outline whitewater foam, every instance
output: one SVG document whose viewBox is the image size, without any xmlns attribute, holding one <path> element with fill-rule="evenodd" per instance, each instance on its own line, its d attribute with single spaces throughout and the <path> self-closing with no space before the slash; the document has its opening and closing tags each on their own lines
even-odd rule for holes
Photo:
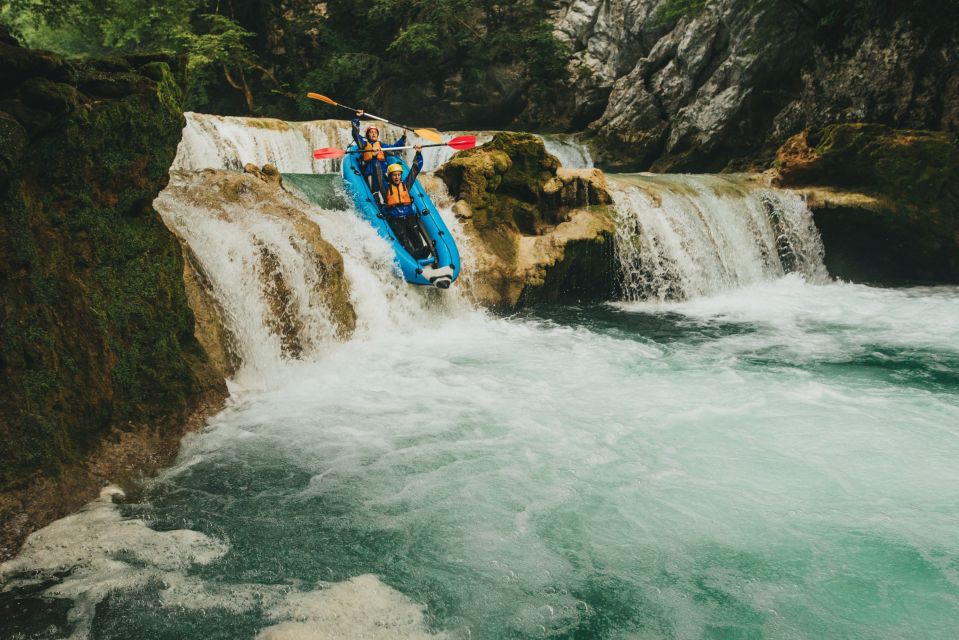
<svg viewBox="0 0 959 640">
<path fill-rule="evenodd" d="M 722 292 L 765 280 L 773 280 L 791 272 L 802 273 L 809 281 L 826 282 L 827 276 L 822 260 L 823 247 L 809 211 L 801 197 L 789 192 L 758 187 L 746 179 L 728 176 L 643 175 L 609 176 L 617 214 L 616 247 L 626 300 L 681 300 Z"/>
</svg>

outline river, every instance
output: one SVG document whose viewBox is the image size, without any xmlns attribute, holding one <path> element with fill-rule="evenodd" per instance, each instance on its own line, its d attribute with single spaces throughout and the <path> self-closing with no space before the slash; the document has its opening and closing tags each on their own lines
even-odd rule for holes
<svg viewBox="0 0 959 640">
<path fill-rule="evenodd" d="M 543 305 L 503 318 L 475 309 L 456 287 L 445 293 L 408 288 L 391 273 L 388 247 L 332 196 L 332 181 L 290 177 L 315 203 L 309 213 L 343 254 L 358 316 L 357 334 L 348 343 L 330 340 L 323 322 L 313 324 L 315 348 L 298 359 L 283 358 L 255 322 L 238 333 L 244 365 L 232 381 L 230 406 L 184 442 L 177 462 L 133 497 L 108 488 L 99 501 L 33 535 L 19 556 L 1 567 L 0 636 L 14 638 L 817 638 L 954 638 L 959 605 L 959 288 L 884 289 L 829 280 L 809 215 L 797 197 L 718 177 L 615 176 L 625 300 L 595 305 Z M 236 264 L 213 266 L 225 252 L 242 264 L 248 231 L 231 233 L 177 198 L 177 184 L 195 179 L 183 164 L 157 205 L 170 225 L 189 225 L 191 248 L 240 304 L 258 295 Z M 260 230 L 258 237 L 286 243 L 283 234 Z"/>
</svg>

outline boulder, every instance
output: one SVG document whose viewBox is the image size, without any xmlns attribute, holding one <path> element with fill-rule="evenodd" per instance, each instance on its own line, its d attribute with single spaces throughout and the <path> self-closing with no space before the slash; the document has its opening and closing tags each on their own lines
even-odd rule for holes
<svg viewBox="0 0 959 640">
<path fill-rule="evenodd" d="M 826 248 L 826 265 L 832 275 L 852 280 L 885 284 L 959 283 L 959 147 L 947 134 L 912 130 L 899 130 L 876 124 L 841 124 L 795 134 L 777 152 L 775 181 L 779 184 L 805 192 Z"/>
<path fill-rule="evenodd" d="M 489 307 L 507 311 L 532 302 L 565 298 L 607 298 L 615 280 L 613 276 L 612 239 L 615 228 L 607 210 L 611 199 L 602 172 L 595 170 L 568 170 L 561 168 L 557 159 L 547 153 L 541 140 L 528 134 L 498 133 L 488 144 L 456 155 L 436 171 L 454 199 L 453 210 L 470 240 L 470 257 L 474 262 L 465 279 L 474 298 Z"/>
</svg>

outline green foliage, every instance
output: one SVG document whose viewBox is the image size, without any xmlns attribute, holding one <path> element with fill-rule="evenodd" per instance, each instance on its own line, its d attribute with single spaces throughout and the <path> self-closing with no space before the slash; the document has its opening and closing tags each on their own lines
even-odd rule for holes
<svg viewBox="0 0 959 640">
<path fill-rule="evenodd" d="M 833 44 L 861 25 L 888 28 L 901 19 L 923 29 L 931 40 L 951 37 L 954 31 L 954 26 L 959 20 L 959 0 L 902 0 L 895 2 L 884 0 L 841 0 L 827 4 L 819 20 L 819 37 L 825 43 Z"/>
<path fill-rule="evenodd" d="M 190 28 L 190 21 L 201 0 L 166 0 L 160 3 L 149 0 L 9 0 L 4 8 L 4 18 L 18 28 L 30 46 L 80 54 L 101 54 L 116 51 L 125 52 L 175 50 L 179 33 Z"/>
<path fill-rule="evenodd" d="M 706 6 L 708 0 L 667 0 L 663 4 L 658 7 L 654 15 L 654 20 L 656 24 L 669 27 L 673 25 L 683 17 L 697 13 Z"/>
<path fill-rule="evenodd" d="M 518 78 L 531 99 L 544 102 L 562 85 L 569 54 L 553 35 L 549 0 L 529 0 L 520 3 L 504 0 L 371 0 L 363 4 L 350 0 L 331 0 L 309 11 L 301 4 L 282 14 L 274 2 L 224 3 L 207 0 L 0 0 L 0 20 L 11 25 L 28 45 L 73 54 L 99 55 L 165 51 L 186 55 L 187 108 L 224 113 L 268 112 L 281 117 L 343 116 L 300 98 L 306 91 L 322 91 L 346 103 L 371 107 L 402 106 L 423 96 L 439 102 L 451 88 L 457 100 L 481 104 L 488 99 L 484 91 L 499 84 L 494 75 L 508 68 L 509 77 Z M 268 110 L 271 103 L 284 108 Z"/>
<path fill-rule="evenodd" d="M 350 0 L 331 0 L 328 4 L 328 17 L 317 29 L 319 35 L 314 49 L 323 61 L 314 69 L 304 73 L 298 85 L 301 91 L 320 91 L 334 95 L 345 103 L 374 107 L 399 91 L 407 95 L 443 94 L 451 78 L 456 78 L 459 90 L 468 98 L 482 103 L 489 73 L 497 66 L 515 66 L 526 78 L 532 92 L 542 92 L 562 81 L 569 54 L 554 37 L 548 17 L 548 3 L 542 0 L 520 3 L 490 0 L 374 0 L 363 7 Z M 303 103 L 303 116 L 316 116 L 318 104 Z M 323 114 L 331 117 L 343 113 L 330 111 Z"/>
<path fill-rule="evenodd" d="M 436 26 L 428 23 L 415 23 L 402 30 L 386 49 L 387 54 L 394 59 L 398 59 L 403 62 L 419 61 L 428 64 L 440 62 L 443 57 L 443 51 L 437 46 L 438 36 Z"/>
<path fill-rule="evenodd" d="M 233 65 L 240 61 L 247 60 L 252 56 L 247 42 L 254 34 L 244 29 L 230 19 L 220 14 L 205 14 L 200 16 L 200 20 L 206 27 L 205 32 L 197 33 L 188 28 L 177 31 L 176 36 L 182 45 L 181 49 L 188 54 L 187 72 L 192 74 L 207 66 L 217 64 Z"/>
<path fill-rule="evenodd" d="M 208 13 L 206 0 L 165 0 L 159 3 L 152 0 L 8 0 L 7 4 L 0 3 L 0 21 L 10 24 L 28 46 L 73 54 L 93 56 L 139 53 L 174 53 L 187 55 L 187 90 L 190 97 L 204 96 L 212 75 L 231 70 L 239 73 L 257 63 L 249 43 L 253 35 L 229 17 L 219 13 Z"/>
</svg>

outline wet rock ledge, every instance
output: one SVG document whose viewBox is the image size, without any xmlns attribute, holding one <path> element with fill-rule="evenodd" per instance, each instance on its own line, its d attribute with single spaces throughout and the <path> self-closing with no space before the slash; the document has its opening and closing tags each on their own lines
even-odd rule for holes
<svg viewBox="0 0 959 640">
<path fill-rule="evenodd" d="M 824 242 L 826 266 L 831 275 L 851 281 L 892 285 L 959 283 L 959 146 L 949 133 L 895 129 L 877 124 L 836 124 L 816 130 L 807 130 L 789 139 L 778 151 L 774 183 L 804 192 Z"/>
<path fill-rule="evenodd" d="M 221 404 L 227 389 L 194 336 L 194 317 L 187 304 L 180 247 L 151 204 L 165 184 L 183 125 L 179 89 L 166 61 L 146 56 L 75 62 L 47 52 L 24 49 L 0 29 L 0 389 L 0 559 L 11 556 L 27 533 L 95 498 L 103 481 L 128 482 L 170 461 L 188 424 Z"/>
<path fill-rule="evenodd" d="M 497 133 L 491 141 L 477 148 L 459 153 L 436 171 L 455 200 L 453 211 L 462 222 L 475 262 L 465 278 L 471 293 L 478 303 L 500 311 L 510 311 L 521 305 L 540 301 L 609 299 L 614 296 L 616 283 L 613 244 L 614 225 L 608 209 L 612 201 L 603 174 L 598 170 L 574 170 L 561 168 L 558 160 L 547 152 L 541 140 L 532 135 L 519 133 Z"/>
</svg>

